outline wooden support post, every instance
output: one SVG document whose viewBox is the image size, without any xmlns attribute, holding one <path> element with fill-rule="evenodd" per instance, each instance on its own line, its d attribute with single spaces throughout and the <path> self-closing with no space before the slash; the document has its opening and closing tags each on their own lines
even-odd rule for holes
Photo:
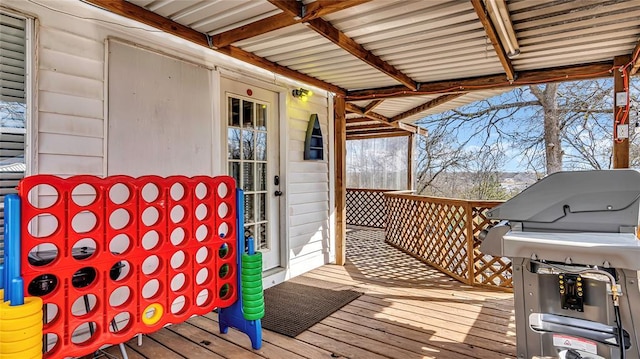
<svg viewBox="0 0 640 359">
<path fill-rule="evenodd" d="M 624 139 L 619 140 L 614 136 L 613 141 L 613 168 L 629 168 L 629 141 L 628 137 Z M 614 72 L 614 95 L 613 93 L 614 101 L 614 135 L 615 133 L 618 125 L 623 116 L 625 107 L 618 107 L 617 98 L 616 94 L 627 91 L 627 96 L 629 96 L 629 89 L 625 89 L 623 73 L 616 69 Z M 625 56 L 618 56 L 614 58 L 614 67 L 624 66 L 632 59 L 627 55 Z M 624 106 L 624 104 L 620 104 L 620 106 Z M 628 118 L 626 123 L 628 126 Z"/>
<path fill-rule="evenodd" d="M 335 155 L 335 205 L 336 245 L 336 265 L 344 265 L 346 261 L 346 121 L 345 98 L 337 96 L 334 99 L 334 116 L 335 120 L 334 127 Z"/>
<path fill-rule="evenodd" d="M 475 285 L 475 264 L 474 241 L 474 224 L 473 209 L 472 205 L 467 201 L 464 206 L 465 210 L 466 224 L 465 228 L 466 234 L 466 241 L 467 263 L 468 268 L 467 269 L 468 284 Z"/>
<path fill-rule="evenodd" d="M 407 190 L 414 190 L 414 153 L 415 135 L 411 134 L 407 137 L 408 141 L 407 164 Z"/>
</svg>

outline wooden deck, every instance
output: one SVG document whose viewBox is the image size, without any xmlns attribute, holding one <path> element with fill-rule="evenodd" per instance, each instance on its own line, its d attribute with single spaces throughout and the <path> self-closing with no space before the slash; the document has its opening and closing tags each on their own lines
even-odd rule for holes
<svg viewBox="0 0 640 359">
<path fill-rule="evenodd" d="M 512 295 L 473 288 L 455 281 L 415 259 L 384 243 L 384 231 L 353 228 L 348 233 L 347 247 L 348 263 L 345 267 L 327 265 L 294 279 L 297 282 L 337 289 L 355 289 L 366 293 L 294 339 L 265 330 L 263 334 L 263 348 L 257 351 L 251 350 L 248 337 L 232 329 L 226 336 L 219 333 L 216 314 L 193 318 L 187 322 L 169 327 L 145 337 L 143 346 L 138 347 L 134 339 L 126 344 L 131 359 L 146 358 L 359 358 L 367 359 L 388 358 L 400 358 L 404 359 L 433 358 L 451 359 L 468 358 L 494 359 L 515 357 L 515 333 Z M 106 352 L 120 359 L 119 351 L 112 347 Z"/>
</svg>

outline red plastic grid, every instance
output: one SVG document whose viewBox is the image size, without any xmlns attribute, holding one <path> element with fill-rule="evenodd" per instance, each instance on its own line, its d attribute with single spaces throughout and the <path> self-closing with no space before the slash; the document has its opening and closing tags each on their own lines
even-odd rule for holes
<svg viewBox="0 0 640 359">
<path fill-rule="evenodd" d="M 43 332 L 49 342 L 56 342 L 46 348 L 45 358 L 53 358 L 86 355 L 106 344 L 118 344 L 138 333 L 151 333 L 165 325 L 183 322 L 191 316 L 205 314 L 217 307 L 227 307 L 236 301 L 236 234 L 235 181 L 229 176 L 168 177 L 148 176 L 136 178 L 121 176 L 102 178 L 91 176 L 76 176 L 65 179 L 49 175 L 35 175 L 21 181 L 19 191 L 22 202 L 22 241 L 21 260 L 26 293 L 36 295 L 38 283 L 57 281 L 54 289 L 41 297 L 49 315 Z M 37 266 L 29 261 L 29 253 L 54 258 L 51 262 Z M 148 318 L 154 313 L 144 313 L 149 306 L 163 309 L 163 315 L 157 318 Z M 83 251 L 82 247 L 96 247 L 91 255 L 84 259 L 91 251 Z M 119 268 L 119 277 L 111 277 L 114 266 Z M 86 300 L 91 309 L 87 314 L 82 309 Z M 58 252 L 45 255 L 54 246 Z M 83 277 L 91 283 L 80 283 L 78 279 Z M 95 278 L 90 280 L 94 270 Z M 75 258 L 72 251 L 76 247 Z"/>
</svg>

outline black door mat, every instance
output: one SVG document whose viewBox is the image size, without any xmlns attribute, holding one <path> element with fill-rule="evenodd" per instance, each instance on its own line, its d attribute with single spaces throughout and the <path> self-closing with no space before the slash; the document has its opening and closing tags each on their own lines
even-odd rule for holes
<svg viewBox="0 0 640 359">
<path fill-rule="evenodd" d="M 265 315 L 262 321 L 263 328 L 291 337 L 298 335 L 363 294 L 352 290 L 334 290 L 301 284 L 288 281 L 265 290 Z"/>
</svg>

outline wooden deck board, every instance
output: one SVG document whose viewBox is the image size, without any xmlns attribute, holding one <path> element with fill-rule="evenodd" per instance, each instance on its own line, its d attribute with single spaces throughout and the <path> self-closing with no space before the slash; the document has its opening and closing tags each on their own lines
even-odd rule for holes
<svg viewBox="0 0 640 359">
<path fill-rule="evenodd" d="M 135 338 L 127 342 L 128 352 L 134 351 L 140 354 L 146 358 L 157 358 L 178 359 L 187 358 L 173 351 L 167 347 L 157 341 L 152 337 L 145 337 L 143 346 L 137 346 L 137 339 Z M 120 359 L 119 353 L 115 355 Z M 175 338 L 175 340 L 182 340 L 179 338 Z M 167 329 L 163 329 L 159 331 L 164 331 Z"/>
<path fill-rule="evenodd" d="M 265 330 L 263 333 L 263 348 L 267 343 L 285 349 L 293 353 L 298 358 L 302 357 L 312 359 L 323 359 L 331 357 L 332 352 L 326 350 L 309 344 L 299 340 L 293 340 L 290 338 L 281 334 Z M 213 320 L 217 324 L 217 313 L 210 313 L 203 317 Z M 244 334 L 238 333 L 242 340 L 242 341 L 246 343 L 248 348 L 250 346 Z"/>
<path fill-rule="evenodd" d="M 287 350 L 274 345 L 264 340 L 261 349 L 256 351 L 251 351 L 251 344 L 246 335 L 240 332 L 231 329 L 227 334 L 220 334 L 218 327 L 218 323 L 204 317 L 194 317 L 189 320 L 188 323 L 196 327 L 201 328 L 207 331 L 209 335 L 213 335 L 219 339 L 228 341 L 232 343 L 236 346 L 233 352 L 234 358 L 237 353 L 238 358 L 257 358 L 261 357 L 291 359 L 299 358 L 299 356 Z M 223 350 L 222 352 L 226 355 L 231 356 L 228 351 Z M 258 354 L 254 356 L 248 355 L 248 352 Z"/>
<path fill-rule="evenodd" d="M 219 333 L 216 313 L 192 318 L 186 322 L 166 328 L 145 338 L 143 346 L 138 348 L 134 339 L 128 342 L 130 358 L 262 358 L 287 359 L 356 358 L 371 359 L 394 358 L 411 359 L 426 358 L 449 359 L 463 358 L 488 359 L 515 358 L 515 334 L 512 294 L 475 288 L 456 281 L 383 242 L 384 231 L 356 229 L 348 232 L 347 249 L 347 262 L 345 266 L 326 265 L 293 280 L 299 283 L 335 289 L 353 289 L 363 292 L 363 295 L 295 338 L 263 330 L 263 348 L 252 351 L 249 339 L 243 334 L 233 330 L 226 334 Z M 116 347 L 107 349 L 110 355 L 121 358 Z"/>
</svg>

